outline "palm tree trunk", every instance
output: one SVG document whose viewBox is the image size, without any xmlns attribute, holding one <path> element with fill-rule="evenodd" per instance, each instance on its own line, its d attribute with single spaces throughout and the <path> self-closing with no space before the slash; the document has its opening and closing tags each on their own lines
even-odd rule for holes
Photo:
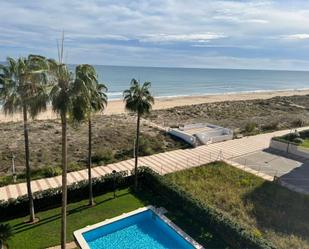
<svg viewBox="0 0 309 249">
<path fill-rule="evenodd" d="M 94 205 L 93 193 L 92 182 L 92 173 L 91 169 L 92 165 L 92 158 L 91 160 L 92 152 L 92 123 L 91 116 L 89 116 L 88 123 L 88 172 L 89 190 L 89 205 L 92 206 Z"/>
<path fill-rule="evenodd" d="M 23 107 L 23 116 L 24 134 L 25 150 L 25 154 L 26 174 L 27 190 L 29 201 L 30 221 L 30 222 L 34 222 L 35 220 L 34 205 L 33 201 L 33 197 L 31 187 L 31 181 L 30 162 L 29 142 L 28 125 L 27 109 L 25 105 Z"/>
<path fill-rule="evenodd" d="M 62 208 L 61 212 L 62 216 L 61 225 L 61 249 L 65 249 L 66 247 L 66 227 L 67 219 L 66 221 L 67 211 L 67 121 L 66 114 L 62 114 L 61 116 L 62 128 Z"/>
<path fill-rule="evenodd" d="M 137 180 L 138 176 L 137 172 L 138 166 L 138 159 L 139 145 L 139 141 L 140 125 L 140 115 L 138 112 L 137 117 L 137 124 L 136 135 L 135 152 L 135 172 L 134 185 L 135 191 L 137 191 L 138 183 L 138 178 Z"/>
</svg>

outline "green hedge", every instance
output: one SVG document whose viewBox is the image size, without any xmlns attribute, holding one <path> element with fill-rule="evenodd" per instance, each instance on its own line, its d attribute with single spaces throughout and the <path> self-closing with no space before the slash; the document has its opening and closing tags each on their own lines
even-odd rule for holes
<svg viewBox="0 0 309 249">
<path fill-rule="evenodd" d="M 15 217 L 19 217 L 27 215 L 29 212 L 29 204 L 27 195 L 18 197 L 17 199 L 10 199 L 7 201 L 0 201 L 0 221 L 5 221 Z M 61 192 L 61 188 L 53 188 L 55 189 L 50 189 L 33 193 L 35 210 L 36 212 L 60 206 L 62 197 Z M 81 181 L 68 186 L 68 202 L 79 201 L 88 198 L 88 180 L 84 180 L 86 181 Z M 100 178 L 93 179 L 93 194 L 98 195 L 113 190 L 114 186 L 114 177 L 111 173 Z M 132 177 L 127 175 L 130 172 L 124 171 L 120 172 L 117 172 L 115 176 L 116 187 L 121 188 L 130 186 L 132 183 Z"/>
<path fill-rule="evenodd" d="M 271 139 L 273 140 L 281 142 L 288 143 L 298 146 L 300 144 L 294 141 L 297 137 L 295 132 L 291 132 L 293 133 L 289 133 L 282 136 L 274 137 Z M 303 139 L 308 139 L 309 137 L 309 130 L 305 130 L 301 131 L 296 133 L 298 133 L 300 138 Z"/>
<path fill-rule="evenodd" d="M 294 142 L 289 140 L 284 136 L 279 136 L 281 137 L 273 137 L 272 140 L 280 142 L 292 144 L 298 146 L 298 144 Z"/>
<path fill-rule="evenodd" d="M 171 202 L 171 204 L 175 205 L 185 213 L 194 219 L 198 220 L 202 225 L 211 229 L 218 235 L 228 244 L 232 246 L 232 248 L 243 249 L 274 249 L 275 247 L 268 241 L 260 237 L 255 236 L 242 226 L 219 210 L 207 205 L 203 204 L 188 193 L 183 191 L 176 185 L 167 180 L 163 177 L 148 168 L 143 168 L 140 173 L 142 186 L 164 197 Z"/>
</svg>

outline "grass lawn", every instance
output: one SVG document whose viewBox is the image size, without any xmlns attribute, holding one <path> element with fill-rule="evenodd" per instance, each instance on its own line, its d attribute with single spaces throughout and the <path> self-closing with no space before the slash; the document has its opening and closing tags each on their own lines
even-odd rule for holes
<svg viewBox="0 0 309 249">
<path fill-rule="evenodd" d="M 244 172 L 221 162 L 216 162 L 209 165 L 178 172 L 165 176 L 206 204 L 215 206 L 234 218 L 253 231 L 256 235 L 260 235 L 273 242 L 278 248 L 282 249 L 299 248 L 304 249 L 309 248 L 309 197 L 297 193 L 264 180 L 251 174 Z"/>
<path fill-rule="evenodd" d="M 68 209 L 67 232 L 68 236 L 67 240 L 68 242 L 73 240 L 73 231 L 86 226 L 97 223 L 104 220 L 138 208 L 144 206 L 144 205 L 139 199 L 134 196 L 126 189 L 120 191 L 116 194 L 120 197 L 113 199 L 112 192 L 95 198 L 97 205 L 91 208 L 87 208 L 88 201 L 86 200 L 79 202 L 69 204 Z M 9 241 L 9 248 L 40 249 L 60 244 L 60 224 L 61 218 L 60 214 L 61 210 L 60 207 L 46 211 L 40 212 L 36 215 L 40 218 L 40 221 L 32 226 L 24 223 L 27 217 L 18 218 L 7 222 L 12 225 L 15 233 L 11 241 Z"/>
<path fill-rule="evenodd" d="M 68 205 L 67 235 L 68 234 L 67 242 L 73 241 L 73 231 L 84 227 L 88 225 L 94 224 L 109 218 L 117 216 L 125 212 L 131 211 L 143 206 L 151 204 L 157 206 L 164 206 L 168 211 L 167 216 L 176 224 L 200 243 L 209 248 L 219 248 L 221 249 L 228 248 L 221 239 L 216 236 L 206 228 L 199 225 L 199 223 L 190 217 L 188 217 L 178 208 L 167 202 L 167 200 L 144 191 L 136 195 L 132 194 L 128 188 L 117 192 L 117 198 L 113 200 L 113 193 L 108 193 L 95 198 L 97 205 L 90 208 L 87 206 L 88 200 L 72 203 Z M 9 242 L 9 249 L 21 248 L 26 249 L 41 249 L 60 244 L 60 224 L 61 218 L 60 214 L 61 210 L 60 208 L 53 209 L 37 213 L 40 220 L 37 224 L 31 225 L 23 223 L 28 217 L 17 218 L 6 222 L 11 224 L 15 233 L 13 237 Z"/>
</svg>

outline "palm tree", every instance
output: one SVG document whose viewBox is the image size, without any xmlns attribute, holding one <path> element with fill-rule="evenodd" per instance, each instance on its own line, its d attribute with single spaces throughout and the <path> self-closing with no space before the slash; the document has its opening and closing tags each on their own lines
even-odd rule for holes
<svg viewBox="0 0 309 249">
<path fill-rule="evenodd" d="M 105 93 L 107 89 L 105 85 L 98 82 L 98 78 L 94 67 L 90 65 L 84 64 L 76 67 L 76 75 L 74 91 L 73 111 L 72 114 L 74 120 L 81 121 L 86 119 L 88 122 L 88 158 L 87 162 L 88 170 L 89 192 L 89 204 L 90 206 L 94 205 L 93 193 L 92 188 L 92 174 L 91 170 L 92 164 L 91 158 L 92 154 L 92 114 L 101 111 L 103 111 L 107 103 L 107 97 Z"/>
<path fill-rule="evenodd" d="M 154 103 L 154 99 L 150 92 L 151 82 L 146 82 L 141 86 L 138 80 L 132 79 L 130 88 L 124 91 L 123 94 L 125 103 L 125 107 L 128 111 L 133 112 L 137 114 L 137 127 L 136 131 L 135 152 L 135 165 L 134 172 L 135 176 L 134 181 L 134 187 L 137 191 L 137 177 L 138 159 L 139 145 L 140 123 L 140 119 L 142 115 L 149 113 Z"/>
<path fill-rule="evenodd" d="M 35 55 L 30 55 L 26 58 L 21 57 L 17 61 L 12 58 L 7 58 L 7 66 L 0 65 L 0 104 L 2 104 L 5 114 L 11 114 L 22 111 L 23 117 L 25 151 L 25 161 L 26 171 L 27 191 L 29 200 L 30 218 L 30 222 L 35 222 L 35 217 L 33 199 L 31 187 L 30 156 L 28 122 L 28 113 L 33 118 L 37 116 L 41 111 L 46 110 L 48 99 L 46 73 L 48 69 L 48 65 L 46 60 L 44 57 Z"/>
<path fill-rule="evenodd" d="M 11 237 L 13 236 L 13 232 L 11 226 L 8 224 L 0 224 L 0 249 L 4 249 L 4 246 Z"/>
<path fill-rule="evenodd" d="M 66 245 L 66 233 L 67 199 L 67 167 L 68 163 L 67 158 L 67 132 L 68 116 L 72 109 L 73 95 L 74 81 L 73 74 L 71 73 L 66 65 L 62 63 L 62 59 L 57 62 L 51 59 L 49 61 L 51 74 L 50 79 L 54 84 L 51 90 L 50 95 L 53 110 L 60 115 L 61 120 L 62 136 L 62 201 L 62 207 L 61 212 L 62 216 L 61 225 L 61 248 L 65 249 Z"/>
</svg>

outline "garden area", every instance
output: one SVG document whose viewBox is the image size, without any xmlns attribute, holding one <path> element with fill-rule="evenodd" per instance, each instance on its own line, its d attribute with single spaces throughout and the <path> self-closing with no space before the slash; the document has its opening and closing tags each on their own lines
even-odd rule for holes
<svg viewBox="0 0 309 249">
<path fill-rule="evenodd" d="M 67 228 L 68 236 L 67 241 L 70 242 L 74 240 L 73 235 L 74 231 L 87 226 L 122 214 L 150 204 L 162 205 L 170 211 L 165 215 L 195 239 L 204 245 L 210 248 L 220 248 L 224 249 L 230 248 L 216 236 L 206 227 L 202 227 L 198 222 L 191 218 L 185 216 L 182 212 L 171 205 L 165 200 L 148 192 L 140 192 L 136 195 L 127 187 L 116 192 L 116 198 L 114 198 L 112 191 L 95 197 L 96 206 L 92 207 L 88 207 L 88 201 L 84 200 L 68 204 Z M 61 215 L 61 208 L 57 207 L 49 210 L 38 212 L 37 217 L 41 220 L 37 223 L 32 225 L 24 223 L 27 217 L 20 217 L 4 222 L 11 225 L 13 232 L 13 236 L 8 242 L 9 248 L 15 248 L 32 249 L 45 248 L 57 245 L 60 241 Z"/>
<path fill-rule="evenodd" d="M 165 207 L 168 211 L 166 216 L 198 242 L 206 248 L 215 248 L 226 249 L 231 248 L 240 249 L 244 248 L 265 249 L 273 249 L 274 247 L 258 233 L 254 233 L 226 215 L 226 214 L 206 203 L 199 202 L 188 193 L 183 191 L 170 179 L 171 175 L 164 177 L 159 175 L 148 168 L 141 167 L 139 171 L 139 192 L 131 189 L 133 178 L 124 174 L 119 174 L 116 178 L 108 175 L 94 181 L 93 186 L 96 205 L 92 207 L 88 207 L 88 181 L 81 182 L 70 186 L 68 190 L 68 233 L 67 242 L 73 241 L 73 231 L 119 215 L 136 209 L 142 206 L 153 205 L 157 207 Z M 60 243 L 61 211 L 60 207 L 61 201 L 61 193 L 59 188 L 35 193 L 35 200 L 36 214 L 40 221 L 34 224 L 26 224 L 28 202 L 26 196 L 13 201 L 0 202 L 0 223 L 10 225 L 14 234 L 8 242 L 9 248 L 17 248 L 34 249 L 54 246 Z M 114 197 L 114 188 L 115 178 L 117 188 L 116 197 Z"/>
<path fill-rule="evenodd" d="M 299 131 L 295 131 L 285 135 L 278 137 L 272 138 L 275 140 L 287 143 L 291 143 L 305 148 L 309 148 L 309 130 L 305 130 L 298 132 Z"/>
<path fill-rule="evenodd" d="M 258 237 L 262 237 L 272 242 L 276 247 L 281 249 L 300 248 L 304 249 L 309 248 L 309 197 L 289 190 L 274 183 L 266 181 L 251 174 L 247 173 L 221 162 L 216 162 L 208 165 L 190 169 L 167 175 L 166 178 L 178 186 L 184 191 L 189 193 L 203 203 L 213 206 L 239 222 L 250 231 Z"/>
<path fill-rule="evenodd" d="M 216 162 L 202 166 L 161 176 L 149 169 L 142 167 L 139 171 L 139 192 L 131 189 L 133 179 L 123 174 L 118 175 L 116 182 L 118 188 L 114 198 L 114 191 L 113 178 L 106 176 L 94 181 L 95 206 L 89 208 L 87 199 L 88 187 L 87 181 L 70 186 L 68 190 L 68 242 L 73 241 L 73 231 L 82 228 L 136 209 L 143 206 L 152 205 L 168 209 L 166 216 L 198 242 L 206 248 L 235 249 L 249 248 L 256 249 L 271 249 L 278 248 L 282 249 L 299 248 L 305 249 L 309 248 L 309 197 L 291 191 L 272 182 L 268 182 L 258 177 L 235 168 L 222 162 Z M 10 248 L 44 248 L 56 245 L 60 243 L 61 212 L 60 208 L 61 194 L 57 189 L 35 194 L 35 204 L 39 221 L 34 224 L 26 224 L 27 216 L 27 200 L 22 198 L 4 203 L 0 203 L 0 223 L 9 224 L 12 228 L 14 234 L 8 242 Z"/>
</svg>

